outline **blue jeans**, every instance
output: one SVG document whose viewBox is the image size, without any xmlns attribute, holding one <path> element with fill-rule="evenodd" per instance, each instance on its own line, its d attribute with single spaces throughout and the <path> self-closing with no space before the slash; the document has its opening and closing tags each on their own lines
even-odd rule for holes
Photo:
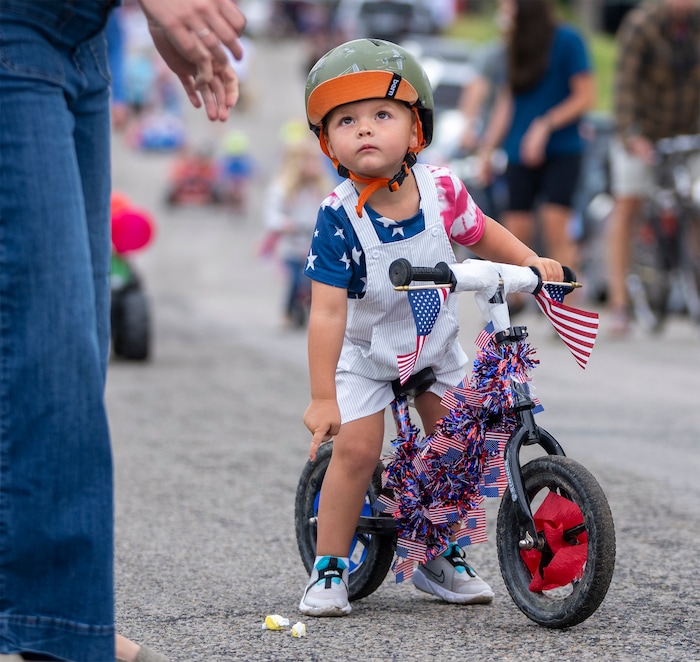
<svg viewBox="0 0 700 662">
<path fill-rule="evenodd" d="M 0 653 L 36 652 L 77 662 L 114 661 L 113 552 L 113 491 L 110 440 L 103 396 L 109 344 L 110 186 L 109 74 L 103 28 L 108 12 L 109 0 L 0 0 Z"/>
</svg>

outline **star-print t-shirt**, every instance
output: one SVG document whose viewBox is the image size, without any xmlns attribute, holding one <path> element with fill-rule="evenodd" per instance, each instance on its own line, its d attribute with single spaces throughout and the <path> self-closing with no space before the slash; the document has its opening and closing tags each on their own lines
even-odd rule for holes
<svg viewBox="0 0 700 662">
<path fill-rule="evenodd" d="M 324 200 L 319 211 L 305 268 L 305 274 L 314 280 L 330 285 L 347 289 L 349 298 L 363 298 L 366 282 L 366 270 L 365 259 L 360 242 L 338 196 L 334 192 Z M 484 215 L 467 191 L 462 181 L 444 167 L 428 166 L 437 188 L 440 212 L 447 235 L 457 244 L 469 246 L 479 241 L 484 232 Z M 381 216 L 366 203 L 364 213 L 370 218 L 380 240 L 385 244 L 412 237 L 425 229 L 425 221 L 422 208 L 410 219 L 396 220 Z"/>
</svg>

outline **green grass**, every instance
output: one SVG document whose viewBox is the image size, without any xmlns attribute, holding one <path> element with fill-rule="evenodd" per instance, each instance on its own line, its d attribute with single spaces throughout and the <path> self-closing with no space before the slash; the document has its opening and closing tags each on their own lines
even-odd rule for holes
<svg viewBox="0 0 700 662">
<path fill-rule="evenodd" d="M 617 47 L 614 37 L 606 34 L 586 34 L 589 51 L 593 62 L 593 66 L 596 78 L 597 96 L 596 110 L 607 112 L 611 111 L 614 68 Z M 478 44 L 493 40 L 499 37 L 492 15 L 483 15 L 469 14 L 460 18 L 449 30 L 448 36 L 467 40 Z"/>
</svg>

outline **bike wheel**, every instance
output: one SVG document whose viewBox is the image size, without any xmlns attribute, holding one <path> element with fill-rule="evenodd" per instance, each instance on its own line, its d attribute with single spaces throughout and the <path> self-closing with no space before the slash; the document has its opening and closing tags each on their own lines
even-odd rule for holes
<svg viewBox="0 0 700 662">
<path fill-rule="evenodd" d="M 656 225 L 656 219 L 649 219 L 639 227 L 633 241 L 633 256 L 627 281 L 627 287 L 635 316 L 642 326 L 651 332 L 661 332 L 667 317 L 669 296 L 671 292 L 671 277 L 666 243 Z"/>
<path fill-rule="evenodd" d="M 695 211 L 688 211 L 684 217 L 682 241 L 680 246 L 679 275 L 679 281 L 686 311 L 690 319 L 696 324 L 700 324 L 700 219 Z"/>
<path fill-rule="evenodd" d="M 573 535 L 587 543 L 584 566 L 576 579 L 560 591 L 533 592 L 530 587 L 535 575 L 529 570 L 519 546 L 519 531 L 515 506 L 508 489 L 502 500 L 497 519 L 497 545 L 499 564 L 507 589 L 518 608 L 530 619 L 542 626 L 559 629 L 579 624 L 593 614 L 604 599 L 612 578 L 615 561 L 615 536 L 613 520 L 605 495 L 593 475 L 581 465 L 568 457 L 547 455 L 528 462 L 522 469 L 524 488 L 534 512 L 540 500 L 552 493 L 576 504 L 583 518 L 583 527 L 578 526 L 570 538 L 576 547 L 579 543 Z M 547 562 L 551 561 L 552 551 L 547 543 L 541 557 Z M 544 570 L 540 564 L 539 573 Z"/>
<path fill-rule="evenodd" d="M 295 508 L 295 525 L 298 548 L 305 568 L 310 574 L 316 555 L 316 522 L 321 487 L 332 453 L 332 442 L 321 444 L 315 462 L 307 462 L 300 477 L 296 493 Z M 391 566 L 395 549 L 395 536 L 364 533 L 358 533 L 353 538 L 349 552 L 349 597 L 351 601 L 358 600 L 371 594 L 382 584 Z M 371 505 L 381 493 L 381 477 L 384 467 L 380 462 L 376 468 L 369 486 L 362 512 L 363 516 L 373 515 Z"/>
<path fill-rule="evenodd" d="M 130 287 L 124 291 L 113 295 L 111 311 L 112 343 L 114 354 L 122 359 L 142 361 L 148 359 L 150 348 L 150 318 L 148 301 L 144 292 L 138 287 Z"/>
</svg>

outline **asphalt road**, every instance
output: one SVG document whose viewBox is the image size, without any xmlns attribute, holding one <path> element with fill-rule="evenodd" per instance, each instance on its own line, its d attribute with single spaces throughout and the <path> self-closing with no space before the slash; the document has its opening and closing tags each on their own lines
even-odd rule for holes
<svg viewBox="0 0 700 662">
<path fill-rule="evenodd" d="M 245 218 L 217 209 L 167 209 L 162 205 L 169 155 L 133 153 L 115 136 L 114 185 L 154 212 L 160 226 L 156 243 L 136 259 L 151 299 L 155 331 L 153 359 L 146 363 L 111 362 L 107 394 L 115 454 L 117 623 L 121 632 L 182 662 L 246 660 L 446 660 L 450 659 L 543 660 L 700 660 L 700 584 L 695 556 L 700 545 L 700 410 L 697 385 L 700 368 L 700 334 L 683 319 L 675 319 L 662 337 L 637 333 L 624 343 L 606 338 L 605 323 L 587 371 L 581 370 L 535 312 L 526 315 L 541 363 L 533 384 L 546 409 L 539 419 L 563 444 L 568 454 L 587 466 L 603 486 L 614 514 L 617 536 L 617 565 L 610 591 L 598 612 L 580 626 L 564 631 L 548 631 L 527 620 L 510 600 L 499 574 L 494 539 L 495 503 L 489 505 L 489 542 L 475 547 L 468 557 L 497 593 L 492 606 L 458 607 L 442 604 L 391 577 L 345 619 L 305 619 L 295 610 L 307 578 L 296 548 L 293 517 L 294 493 L 311 439 L 300 421 L 308 399 L 305 334 L 281 329 L 280 314 L 283 280 L 278 267 L 255 256 L 256 245 L 262 236 L 259 195 Z M 254 189 L 259 193 L 274 163 L 278 125 L 303 113 L 302 51 L 297 44 L 258 44 L 255 53 L 255 102 L 245 111 L 238 111 L 230 123 L 249 132 L 259 167 Z M 306 623 L 306 638 L 260 629 L 266 615 L 277 614 Z M 463 341 L 470 354 L 480 321 L 468 294 L 462 297 Z M 195 141 L 217 141 L 224 132 L 197 115 L 190 129 Z"/>
</svg>

